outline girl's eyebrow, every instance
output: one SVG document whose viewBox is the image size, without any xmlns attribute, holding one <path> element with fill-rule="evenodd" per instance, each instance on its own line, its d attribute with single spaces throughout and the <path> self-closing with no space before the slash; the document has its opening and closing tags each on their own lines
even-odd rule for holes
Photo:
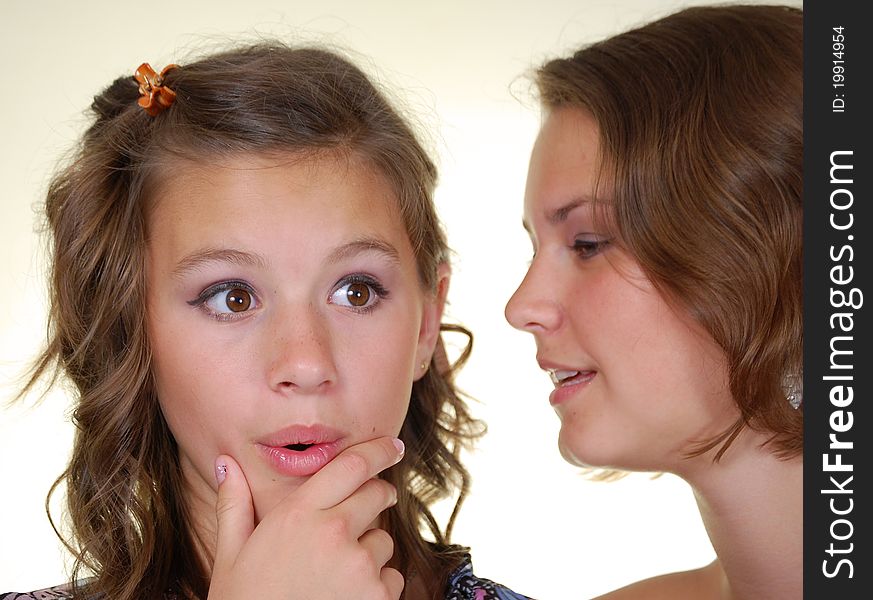
<svg viewBox="0 0 873 600">
<path fill-rule="evenodd" d="M 208 263 L 215 262 L 224 262 L 244 266 L 252 266 L 266 268 L 267 262 L 265 258 L 257 254 L 247 252 L 234 249 L 222 248 L 204 248 L 187 255 L 181 259 L 171 273 L 173 277 L 181 278 Z"/>
<path fill-rule="evenodd" d="M 374 252 L 384 255 L 389 261 L 400 264 L 400 256 L 398 251 L 393 245 L 386 241 L 375 237 L 362 237 L 337 247 L 329 255 L 326 260 L 327 263 L 334 264 L 355 255 L 367 252 Z"/>
<path fill-rule="evenodd" d="M 190 273 L 197 270 L 208 263 L 221 262 L 244 266 L 251 266 L 261 268 L 266 268 L 268 261 L 262 256 L 258 254 L 229 248 L 205 248 L 194 251 L 181 259 L 171 273 L 174 278 L 181 278 Z M 363 237 L 337 247 L 328 256 L 326 260 L 329 264 L 334 264 L 352 256 L 367 252 L 376 252 L 384 256 L 393 263 L 400 263 L 399 253 L 393 245 L 384 240 L 373 237 Z"/>
</svg>

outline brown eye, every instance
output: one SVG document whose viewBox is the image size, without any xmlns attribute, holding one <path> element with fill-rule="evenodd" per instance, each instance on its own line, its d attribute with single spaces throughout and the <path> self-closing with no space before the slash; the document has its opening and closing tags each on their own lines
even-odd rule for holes
<svg viewBox="0 0 873 600">
<path fill-rule="evenodd" d="M 336 284 L 328 299 L 328 303 L 361 313 L 368 313 L 389 296 L 389 291 L 377 280 L 372 276 L 365 274 L 350 274 Z"/>
<path fill-rule="evenodd" d="M 228 309 L 233 312 L 243 312 L 249 309 L 252 303 L 252 296 L 247 290 L 239 288 L 235 288 L 228 291 L 225 297 L 225 303 Z"/>
<path fill-rule="evenodd" d="M 351 306 L 360 307 L 366 306 L 370 298 L 371 293 L 369 288 L 366 284 L 360 283 L 352 283 L 347 286 L 346 291 L 346 298 Z"/>
<path fill-rule="evenodd" d="M 596 236 L 591 239 L 581 238 L 574 240 L 572 248 L 579 257 L 584 260 L 590 259 L 602 253 L 609 245 L 611 240 Z"/>
<path fill-rule="evenodd" d="M 217 283 L 202 291 L 196 299 L 188 302 L 191 306 L 197 307 L 209 315 L 220 321 L 228 321 L 244 318 L 256 312 L 261 306 L 260 301 L 255 291 L 244 282 L 230 281 L 226 281 Z"/>
</svg>

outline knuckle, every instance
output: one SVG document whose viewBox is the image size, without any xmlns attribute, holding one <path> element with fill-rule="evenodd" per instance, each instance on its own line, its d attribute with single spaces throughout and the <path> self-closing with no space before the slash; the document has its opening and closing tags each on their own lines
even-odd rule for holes
<svg viewBox="0 0 873 600">
<path fill-rule="evenodd" d="M 235 509 L 235 503 L 231 499 L 227 498 L 219 498 L 216 504 L 216 516 L 219 523 L 229 515 L 233 513 Z"/>
<path fill-rule="evenodd" d="M 349 475 L 353 477 L 366 478 L 369 474 L 370 469 L 368 460 L 362 455 L 358 453 L 349 453 L 343 456 L 342 465 Z"/>
<path fill-rule="evenodd" d="M 381 441 L 379 446 L 382 452 L 382 456 L 381 457 L 383 462 L 386 467 L 395 464 L 398 460 L 398 451 L 393 442 L 387 439 Z"/>
<path fill-rule="evenodd" d="M 378 483 L 381 490 L 381 498 L 385 506 L 389 506 L 394 505 L 397 501 L 397 491 L 395 486 L 383 480 L 376 480 Z"/>
<path fill-rule="evenodd" d="M 391 551 L 389 556 L 393 555 L 395 544 L 393 537 L 386 531 L 381 529 L 376 531 L 377 533 L 383 541 L 383 543 L 386 549 Z"/>
<path fill-rule="evenodd" d="M 365 485 L 367 489 L 367 493 L 371 500 L 373 508 L 378 508 L 379 512 L 396 504 L 397 498 L 397 492 L 395 486 L 390 483 L 380 479 L 371 479 Z"/>
<path fill-rule="evenodd" d="M 346 518 L 340 516 L 336 516 L 327 520 L 324 525 L 324 533 L 326 541 L 334 545 L 338 545 L 344 542 L 351 538 L 350 524 Z"/>
<path fill-rule="evenodd" d="M 399 571 L 393 568 L 387 567 L 382 567 L 380 577 L 383 584 L 383 598 L 387 600 L 397 600 L 405 586 L 405 579 Z"/>
<path fill-rule="evenodd" d="M 363 580 L 368 577 L 372 578 L 373 574 L 379 571 L 382 565 L 377 565 L 373 556 L 367 551 L 362 550 L 354 553 L 350 566 L 351 571 L 356 574 Z"/>
<path fill-rule="evenodd" d="M 384 556 L 384 559 L 383 563 L 387 562 L 393 555 L 395 543 L 391 535 L 387 531 L 380 529 L 374 529 L 367 533 L 372 537 L 372 546 L 379 552 L 380 556 Z"/>
<path fill-rule="evenodd" d="M 308 515 L 308 511 L 304 509 L 304 507 L 295 504 L 289 507 L 287 511 L 287 519 L 295 523 L 306 520 Z"/>
<path fill-rule="evenodd" d="M 285 508 L 282 519 L 288 528 L 297 528 L 302 523 L 308 522 L 312 518 L 308 511 L 305 510 L 302 506 L 294 505 L 290 505 Z"/>
</svg>

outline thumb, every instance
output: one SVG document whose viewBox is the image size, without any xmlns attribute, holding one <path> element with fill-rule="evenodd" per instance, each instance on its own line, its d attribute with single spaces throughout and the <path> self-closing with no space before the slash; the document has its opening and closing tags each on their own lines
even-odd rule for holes
<svg viewBox="0 0 873 600">
<path fill-rule="evenodd" d="M 252 534 L 254 527 L 254 510 L 250 490 L 243 472 L 234 459 L 226 455 L 219 455 L 215 462 L 215 473 L 218 484 L 218 492 L 216 504 L 217 532 L 215 563 L 213 567 L 213 573 L 227 572 L 232 568 L 243 546 Z"/>
</svg>

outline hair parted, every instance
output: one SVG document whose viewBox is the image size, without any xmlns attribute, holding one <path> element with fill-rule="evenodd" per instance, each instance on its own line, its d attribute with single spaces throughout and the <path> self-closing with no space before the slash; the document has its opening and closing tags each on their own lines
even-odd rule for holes
<svg viewBox="0 0 873 600">
<path fill-rule="evenodd" d="M 722 6 L 690 8 L 584 48 L 567 58 L 551 60 L 535 71 L 535 80 L 544 109 L 575 107 L 590 111 L 599 129 L 602 188 L 610 190 L 597 201 L 617 239 L 635 258 L 656 287 L 694 317 L 722 348 L 728 360 L 730 390 L 741 415 L 735 425 L 713 439 L 702 441 L 694 456 L 720 446 L 716 461 L 745 426 L 772 434 L 768 444 L 782 458 L 797 456 L 802 450 L 802 410 L 790 407 L 783 382 L 802 373 L 802 10 L 783 6 Z"/>
<path fill-rule="evenodd" d="M 31 389 L 43 375 L 68 377 L 76 392 L 73 416 L 76 432 L 70 464 L 52 489 L 65 482 L 72 539 L 66 542 L 75 557 L 73 579 L 95 574 L 75 592 L 82 596 L 101 594 L 114 600 L 160 598 L 170 589 L 184 597 L 205 598 L 209 584 L 204 565 L 199 564 L 184 497 L 176 445 L 160 410 L 153 381 L 145 299 L 145 258 L 150 195 L 167 164 L 179 158 L 197 162 L 240 153 L 311 155 L 340 152 L 359 159 L 391 185 L 415 255 L 422 286 L 436 292 L 438 266 L 449 259 L 449 249 L 432 201 L 437 170 L 409 125 L 360 69 L 335 52 L 317 48 L 292 48 L 274 41 L 218 52 L 168 71 L 163 83 L 177 94 L 172 106 L 152 117 L 138 105 L 139 87 L 132 76 L 120 77 L 92 101 L 93 120 L 70 162 L 51 182 L 44 209 L 51 241 L 49 340 L 25 389 Z M 461 447 L 480 435 L 484 427 L 472 418 L 454 384 L 454 374 L 469 355 L 470 342 L 454 365 L 447 365 L 441 339 L 433 361 L 423 378 L 413 383 L 412 402 L 400 435 L 406 445 L 406 459 L 383 475 L 398 488 L 398 504 L 388 511 L 388 529 L 395 541 L 393 565 L 405 574 L 417 573 L 437 598 L 449 572 L 457 566 L 465 549 L 448 544 L 454 515 L 443 531 L 428 508 L 433 501 L 457 493 L 456 511 L 468 490 L 469 476 L 458 458 Z M 442 325 L 445 329 L 471 335 L 462 326 Z M 425 542 L 421 530 L 427 530 L 436 543 Z"/>
</svg>

